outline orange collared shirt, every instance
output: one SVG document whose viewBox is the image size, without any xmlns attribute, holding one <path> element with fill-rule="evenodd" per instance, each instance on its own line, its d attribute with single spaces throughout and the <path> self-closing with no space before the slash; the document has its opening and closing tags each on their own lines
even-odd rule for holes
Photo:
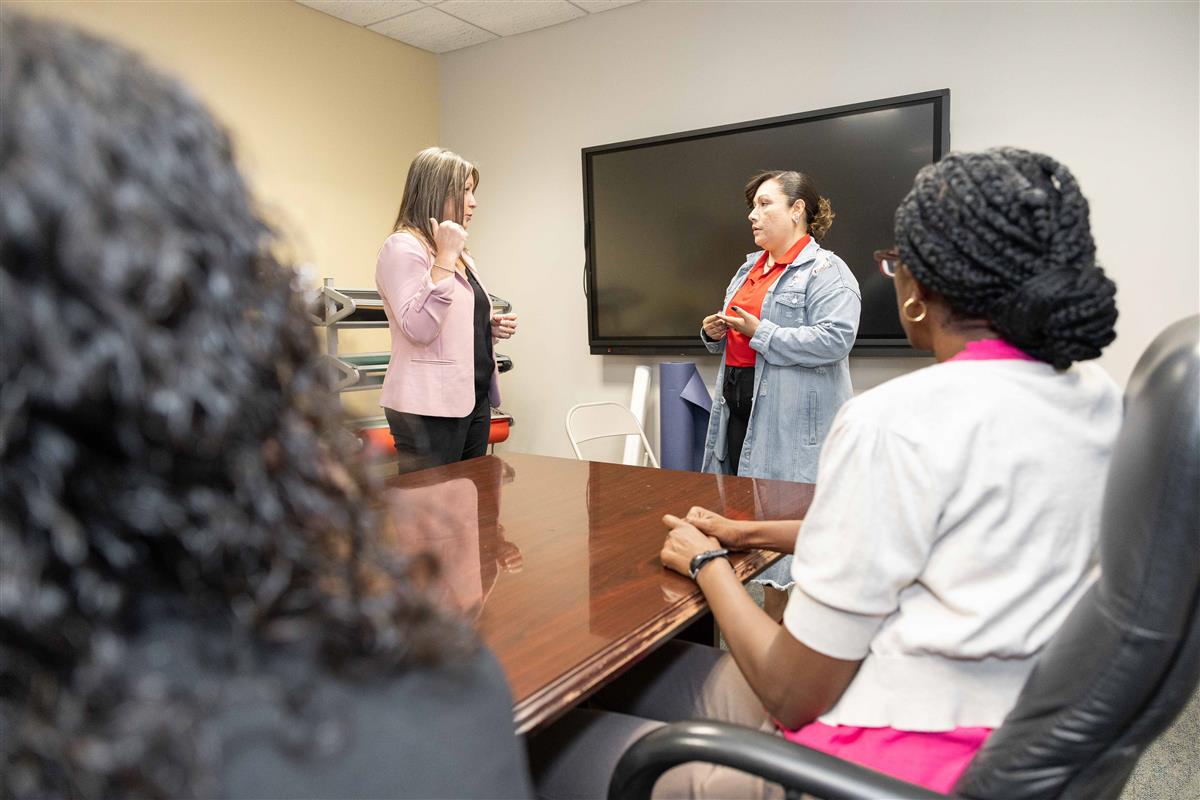
<svg viewBox="0 0 1200 800">
<path fill-rule="evenodd" d="M 812 238 L 806 234 L 790 248 L 781 261 L 776 263 L 768 270 L 764 270 L 769 255 L 765 250 L 750 271 L 743 283 L 735 293 L 724 313 L 735 317 L 739 315 L 732 309 L 735 305 L 761 319 L 761 309 L 766 294 L 785 268 L 792 263 Z M 750 338 L 735 331 L 731 328 L 727 333 L 725 352 L 725 366 L 738 367 L 753 367 L 756 362 L 756 353 L 750 346 Z"/>
</svg>

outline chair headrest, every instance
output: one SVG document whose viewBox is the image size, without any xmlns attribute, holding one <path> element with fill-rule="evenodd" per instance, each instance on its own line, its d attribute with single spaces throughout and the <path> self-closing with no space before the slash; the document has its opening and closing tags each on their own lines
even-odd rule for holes
<svg viewBox="0 0 1200 800">
<path fill-rule="evenodd" d="M 1179 602 L 1181 593 L 1194 592 L 1200 577 L 1200 342 L 1200 315 L 1177 321 L 1156 338 L 1140 359 L 1129 381 L 1125 398 L 1125 417 L 1111 460 L 1104 499 L 1100 544 L 1102 571 L 1099 599 L 1106 612 L 1117 624 L 1135 626 L 1144 632 L 1179 629 L 1182 615 L 1188 614 L 1188 604 Z"/>
</svg>

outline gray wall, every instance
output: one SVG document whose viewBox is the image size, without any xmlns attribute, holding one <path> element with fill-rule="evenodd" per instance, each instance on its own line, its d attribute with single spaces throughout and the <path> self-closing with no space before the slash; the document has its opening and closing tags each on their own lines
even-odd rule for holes
<svg viewBox="0 0 1200 800">
<path fill-rule="evenodd" d="M 499 349 L 515 358 L 516 369 L 503 377 L 504 405 L 518 420 L 507 449 L 569 456 L 562 418 L 573 403 L 601 399 L 627 400 L 635 358 L 588 356 L 582 279 L 583 223 L 580 151 L 582 147 L 948 87 L 951 91 L 951 141 L 959 151 L 1007 144 L 1049 152 L 1072 167 L 1090 200 L 1100 259 L 1119 285 L 1119 336 L 1100 362 L 1123 383 L 1142 349 L 1167 322 L 1199 310 L 1198 271 L 1198 4 L 1034 4 L 707 2 L 647 2 L 441 56 L 441 142 L 481 165 L 480 206 L 469 241 L 492 290 L 512 301 L 521 317 L 519 336 Z M 854 359 L 851 372 L 859 391 L 924 363 L 919 360 Z M 742 253 L 723 254 L 732 273 Z M 707 361 L 702 368 L 710 379 L 716 367 Z"/>
</svg>

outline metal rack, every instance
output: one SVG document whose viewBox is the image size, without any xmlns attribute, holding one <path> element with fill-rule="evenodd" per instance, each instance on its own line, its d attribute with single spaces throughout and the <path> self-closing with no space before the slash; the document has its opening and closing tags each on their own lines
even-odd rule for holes
<svg viewBox="0 0 1200 800">
<path fill-rule="evenodd" d="M 386 328 L 388 323 L 382 299 L 377 290 L 334 288 L 333 279 L 325 278 L 310 317 L 314 325 L 325 328 L 326 350 L 324 357 L 334 377 L 334 391 L 339 392 L 359 391 L 381 388 L 390 358 L 390 352 L 369 352 L 353 354 L 340 353 L 338 335 L 340 330 L 372 328 Z M 489 294 L 494 313 L 508 313 L 513 306 L 506 300 Z M 498 372 L 504 373 L 512 369 L 514 363 L 508 356 L 496 353 Z M 497 409 L 492 409 L 492 418 L 512 424 L 513 420 L 511 416 Z M 383 417 L 359 420 L 359 427 L 376 427 Z"/>
<path fill-rule="evenodd" d="M 333 286 L 333 280 L 326 278 L 323 283 L 316 306 L 311 315 L 314 324 L 325 328 L 326 346 L 325 359 L 334 376 L 333 390 L 341 392 L 381 388 L 390 356 L 389 352 L 377 352 L 354 354 L 342 354 L 339 349 L 339 330 L 371 328 L 387 328 L 388 322 L 382 300 L 378 292 L 372 289 L 340 289 Z"/>
</svg>

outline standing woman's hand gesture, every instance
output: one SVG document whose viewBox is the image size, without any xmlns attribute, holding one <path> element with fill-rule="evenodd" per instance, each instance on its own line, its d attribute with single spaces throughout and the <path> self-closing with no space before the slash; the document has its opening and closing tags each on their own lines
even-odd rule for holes
<svg viewBox="0 0 1200 800">
<path fill-rule="evenodd" d="M 464 226 L 449 220 L 445 220 L 439 223 L 435 218 L 429 218 L 434 238 L 435 254 L 433 261 L 433 268 L 442 270 L 450 274 L 457 270 L 457 263 L 464 249 L 468 234 Z"/>
<path fill-rule="evenodd" d="M 718 318 L 724 321 L 728 327 L 748 338 L 752 338 L 759 327 L 760 319 L 753 314 L 737 306 L 730 306 L 736 314 L 717 314 Z"/>
<path fill-rule="evenodd" d="M 705 317 L 702 323 L 702 328 L 705 334 L 710 340 L 718 341 L 726 336 L 728 326 L 724 319 L 721 318 L 721 314 L 717 313 Z"/>
</svg>

